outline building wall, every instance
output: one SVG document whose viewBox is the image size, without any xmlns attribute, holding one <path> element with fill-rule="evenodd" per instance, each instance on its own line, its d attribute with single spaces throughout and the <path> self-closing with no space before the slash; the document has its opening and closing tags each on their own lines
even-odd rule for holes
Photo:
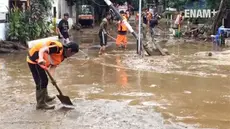
<svg viewBox="0 0 230 129">
<path fill-rule="evenodd" d="M 75 5 L 71 7 L 72 6 L 68 6 L 66 1 L 64 0 L 54 0 L 54 2 L 53 7 L 55 7 L 56 7 L 56 18 L 58 19 L 62 19 L 64 14 L 65 13 L 69 13 L 70 17 L 70 20 L 71 18 L 74 24 L 76 22 L 75 18 L 76 20 L 76 7 Z M 53 12 L 53 8 L 52 9 L 52 15 L 54 16 Z"/>
<path fill-rule="evenodd" d="M 59 13 L 58 2 L 60 0 L 53 0 L 52 11 L 51 9 L 52 13 L 52 17 L 55 17 L 58 18 L 58 11 Z M 54 8 L 56 8 L 56 15 L 54 16 Z"/>
<path fill-rule="evenodd" d="M 7 9 L 9 6 L 9 0 L 0 0 L 0 29 L 1 27 L 0 32 L 0 40 L 6 40 L 6 14 L 8 13 L 8 9 Z"/>
<path fill-rule="evenodd" d="M 54 7 L 56 7 L 56 16 L 55 14 L 57 21 L 56 19 L 56 23 L 60 23 L 58 22 L 63 18 L 64 14 L 65 13 L 69 13 L 70 16 L 69 21 L 69 26 L 71 26 L 76 23 L 76 7 L 75 5 L 71 7 L 66 4 L 68 3 L 64 0 L 54 0 L 54 2 L 52 6 L 53 6 L 51 12 L 52 10 L 52 18 L 54 18 Z"/>
</svg>

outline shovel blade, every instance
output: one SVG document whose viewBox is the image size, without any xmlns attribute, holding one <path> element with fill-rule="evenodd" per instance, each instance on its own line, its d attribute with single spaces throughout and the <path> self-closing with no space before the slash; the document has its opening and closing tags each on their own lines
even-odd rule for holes
<svg viewBox="0 0 230 129">
<path fill-rule="evenodd" d="M 58 95 L 57 96 L 61 102 L 62 104 L 67 105 L 73 105 L 73 104 L 68 96 Z"/>
</svg>

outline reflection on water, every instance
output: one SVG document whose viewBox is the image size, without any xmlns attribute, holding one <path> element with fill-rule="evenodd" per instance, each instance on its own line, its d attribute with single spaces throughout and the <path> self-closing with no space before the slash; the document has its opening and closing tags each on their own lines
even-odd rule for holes
<svg viewBox="0 0 230 129">
<path fill-rule="evenodd" d="M 121 68 L 116 68 L 116 73 L 117 85 L 119 85 L 123 87 L 124 89 L 127 85 L 128 81 L 128 79 L 125 69 Z M 122 67 L 121 61 L 121 57 L 120 56 L 116 56 L 116 64 L 118 67 Z"/>
<path fill-rule="evenodd" d="M 4 59 L 0 59 L 0 70 L 6 69 L 5 68 L 5 60 Z"/>
</svg>

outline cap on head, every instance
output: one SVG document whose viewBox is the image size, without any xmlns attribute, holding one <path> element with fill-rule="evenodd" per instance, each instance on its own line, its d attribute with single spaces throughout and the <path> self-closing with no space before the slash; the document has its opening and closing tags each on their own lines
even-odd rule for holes
<svg viewBox="0 0 230 129">
<path fill-rule="evenodd" d="M 106 13 L 104 17 L 110 17 L 112 15 L 110 13 Z"/>
<path fill-rule="evenodd" d="M 79 45 L 77 43 L 73 42 L 70 42 L 67 44 L 63 46 L 68 49 L 71 48 L 71 52 L 76 53 L 79 51 Z"/>
<path fill-rule="evenodd" d="M 124 14 L 126 13 L 122 10 L 121 9 L 120 14 Z"/>
<path fill-rule="evenodd" d="M 186 14 L 183 12 L 180 14 L 183 16 Z"/>
<path fill-rule="evenodd" d="M 69 16 L 69 14 L 67 13 L 65 13 L 64 16 Z"/>
</svg>

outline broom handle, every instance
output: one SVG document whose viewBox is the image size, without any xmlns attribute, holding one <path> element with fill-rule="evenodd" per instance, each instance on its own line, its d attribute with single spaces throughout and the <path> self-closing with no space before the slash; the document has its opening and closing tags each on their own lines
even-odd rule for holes
<svg viewBox="0 0 230 129">
<path fill-rule="evenodd" d="M 110 35 L 107 34 L 107 36 L 116 41 L 116 39 Z"/>
</svg>

